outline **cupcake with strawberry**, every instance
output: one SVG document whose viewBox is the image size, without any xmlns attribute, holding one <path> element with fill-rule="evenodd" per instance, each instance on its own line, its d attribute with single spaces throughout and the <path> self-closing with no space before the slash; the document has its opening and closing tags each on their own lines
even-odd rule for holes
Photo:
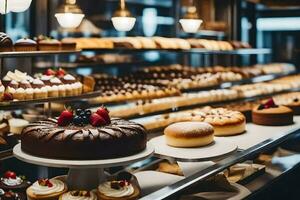
<svg viewBox="0 0 300 200">
<path fill-rule="evenodd" d="M 55 179 L 40 179 L 34 183 L 33 184 L 33 185 L 28 188 L 26 192 L 27 194 L 27 199 L 30 200 L 37 200 L 41 199 L 46 200 L 56 200 L 60 198 L 58 197 L 68 191 L 67 185 L 63 182 L 61 180 Z"/>
<path fill-rule="evenodd" d="M 23 192 L 25 192 L 28 187 L 29 187 L 31 183 L 30 182 L 26 180 L 25 176 L 16 176 L 18 175 L 14 172 L 12 171 L 8 171 L 4 173 L 3 177 L 1 177 L 0 184 L 0 188 L 4 190 L 5 191 Z"/>
</svg>

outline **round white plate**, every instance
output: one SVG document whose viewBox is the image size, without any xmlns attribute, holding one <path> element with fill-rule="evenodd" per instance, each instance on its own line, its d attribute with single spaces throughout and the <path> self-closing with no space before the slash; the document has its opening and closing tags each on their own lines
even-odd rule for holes
<svg viewBox="0 0 300 200">
<path fill-rule="evenodd" d="M 151 156 L 152 156 L 153 152 L 154 152 L 154 148 L 151 144 L 147 144 L 147 146 L 145 150 L 137 154 L 130 156 L 112 159 L 96 160 L 69 160 L 51 159 L 39 157 L 27 154 L 21 150 L 21 144 L 17 144 L 14 148 L 13 150 L 14 156 L 20 160 L 21 160 L 28 163 L 34 164 L 51 167 L 66 168 L 101 168 L 125 165 L 145 159 Z"/>
<path fill-rule="evenodd" d="M 195 148 L 179 148 L 168 146 L 165 141 L 165 137 L 163 136 L 159 136 L 149 141 L 149 143 L 153 145 L 155 149 L 155 153 L 163 157 L 171 157 L 176 159 L 180 161 L 189 161 L 193 162 L 198 161 L 205 161 L 210 160 L 217 159 L 232 153 L 236 151 L 237 149 L 237 145 L 227 140 L 223 140 L 222 138 L 214 138 L 214 143 L 211 144 L 207 146 Z"/>
</svg>

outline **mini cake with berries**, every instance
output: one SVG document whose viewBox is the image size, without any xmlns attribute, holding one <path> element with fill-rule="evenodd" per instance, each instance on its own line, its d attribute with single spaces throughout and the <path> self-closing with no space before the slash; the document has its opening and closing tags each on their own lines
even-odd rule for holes
<svg viewBox="0 0 300 200">
<path fill-rule="evenodd" d="M 27 194 L 27 199 L 30 200 L 37 200 L 41 199 L 46 200 L 56 200 L 60 198 L 58 197 L 68 191 L 67 185 L 63 182 L 61 180 L 55 179 L 40 179 L 34 183 L 33 184 L 33 185 L 28 188 L 26 192 Z"/>
<path fill-rule="evenodd" d="M 23 192 L 25 192 L 28 187 L 29 187 L 31 183 L 29 181 L 28 182 L 24 176 L 17 176 L 15 172 L 9 171 L 8 171 L 4 173 L 3 177 L 1 177 L 0 184 L 0 188 L 6 191 Z"/>
<path fill-rule="evenodd" d="M 289 108 L 285 106 L 276 105 L 273 100 L 272 98 L 265 103 L 257 106 L 252 110 L 252 119 L 253 123 L 261 125 L 274 126 L 288 125 L 293 124 L 293 111 Z"/>
<path fill-rule="evenodd" d="M 107 181 L 99 185 L 97 191 L 98 199 L 105 200 L 134 200 L 139 198 L 140 194 L 140 188 L 138 183 L 136 177 L 127 172 L 123 172 L 119 174 L 112 180 L 108 181 Z"/>
<path fill-rule="evenodd" d="M 25 200 L 26 198 L 25 194 L 20 193 L 11 191 L 6 191 L 6 192 L 2 189 L 0 189 L 0 199 L 3 200 Z"/>
<path fill-rule="evenodd" d="M 93 191 L 77 190 L 73 190 L 75 191 L 70 191 L 61 195 L 59 198 L 59 200 L 77 200 L 75 199 L 80 200 L 96 200 L 98 199 L 96 193 Z"/>
<path fill-rule="evenodd" d="M 75 112 L 68 110 L 63 111 L 57 119 L 50 119 L 36 122 L 29 125 L 24 129 L 21 135 L 21 145 L 22 151 L 32 155 L 58 159 L 77 159 L 82 160 L 115 158 L 119 157 L 132 155 L 143 151 L 146 147 L 147 136 L 144 127 L 137 123 L 117 118 L 110 119 L 109 113 L 107 109 L 101 106 L 97 111 L 93 113 L 89 110 L 85 110 L 77 109 Z"/>
</svg>

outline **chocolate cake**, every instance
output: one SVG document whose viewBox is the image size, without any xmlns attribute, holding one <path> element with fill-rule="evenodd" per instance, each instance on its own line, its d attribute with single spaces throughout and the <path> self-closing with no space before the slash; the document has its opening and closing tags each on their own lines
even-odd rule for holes
<svg viewBox="0 0 300 200">
<path fill-rule="evenodd" d="M 68 111 L 64 111 L 58 119 L 50 119 L 36 122 L 31 124 L 24 129 L 21 136 L 21 145 L 22 151 L 32 155 L 49 158 L 62 159 L 76 159 L 80 160 L 101 159 L 106 159 L 132 155 L 140 152 L 146 148 L 147 136 L 144 127 L 137 123 L 117 118 L 110 119 L 102 115 L 102 117 L 97 115 L 97 113 L 90 114 L 89 118 L 86 123 L 86 117 L 78 115 L 72 118 L 73 122 L 66 123 L 68 118 Z"/>
<path fill-rule="evenodd" d="M 13 49 L 13 43 L 11 38 L 6 34 L 2 32 L 0 32 L 0 52 L 12 51 Z"/>
<path fill-rule="evenodd" d="M 274 126 L 288 125 L 293 124 L 293 112 L 290 108 L 283 106 L 276 105 L 273 100 L 274 99 L 270 99 L 267 103 L 256 106 L 252 111 L 252 119 L 253 123 L 261 125 Z"/>
</svg>

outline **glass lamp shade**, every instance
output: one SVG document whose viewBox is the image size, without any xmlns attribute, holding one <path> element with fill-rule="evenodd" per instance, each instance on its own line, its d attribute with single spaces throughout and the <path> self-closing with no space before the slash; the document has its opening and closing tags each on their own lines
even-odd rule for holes
<svg viewBox="0 0 300 200">
<path fill-rule="evenodd" d="M 57 19 L 59 24 L 64 28 L 75 28 L 79 26 L 83 19 L 85 15 L 84 14 L 70 13 L 59 13 L 55 14 L 55 16 Z"/>
<path fill-rule="evenodd" d="M 132 30 L 133 26 L 134 27 L 136 20 L 136 18 L 132 17 L 123 17 L 119 16 L 121 17 L 112 17 L 112 21 L 113 25 L 117 31 L 128 31 Z"/>
<path fill-rule="evenodd" d="M 3 15 L 8 13 L 11 11 L 7 8 L 9 7 L 5 8 L 5 1 L 7 0 L 0 0 L 0 13 Z"/>
<path fill-rule="evenodd" d="M 188 33 L 196 33 L 199 29 L 203 21 L 204 20 L 196 19 L 180 19 L 179 22 L 181 25 L 184 31 Z"/>
<path fill-rule="evenodd" d="M 9 11 L 14 12 L 23 12 L 25 11 L 30 7 L 32 0 L 7 0 L 7 7 Z"/>
</svg>

